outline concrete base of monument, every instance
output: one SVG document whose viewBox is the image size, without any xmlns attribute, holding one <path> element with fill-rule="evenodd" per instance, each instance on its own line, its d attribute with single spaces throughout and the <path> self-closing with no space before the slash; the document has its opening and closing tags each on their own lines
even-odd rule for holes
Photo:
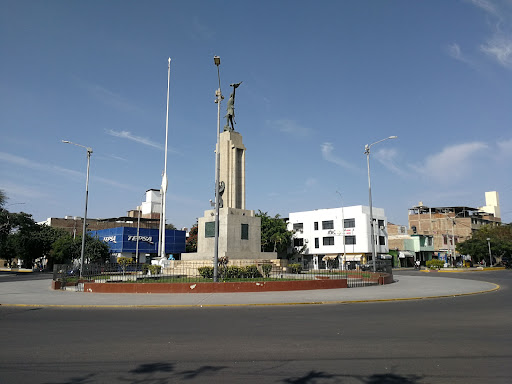
<svg viewBox="0 0 512 384">
<path fill-rule="evenodd" d="M 213 255 L 207 258 L 182 260 L 171 260 L 166 262 L 162 269 L 162 275 L 183 276 L 200 276 L 199 269 L 200 267 L 209 266 L 213 266 Z M 256 259 L 229 259 L 228 266 L 245 267 L 251 265 L 255 265 L 259 267 L 264 264 L 273 264 L 272 273 L 282 273 L 287 272 L 288 260 L 276 259 L 264 259 L 260 258 Z M 270 256 L 275 256 L 275 253 L 261 253 Z M 195 254 L 186 254 L 190 256 Z"/>
<path fill-rule="evenodd" d="M 218 257 L 227 257 L 230 263 L 235 260 L 243 260 L 260 261 L 258 262 L 271 260 L 273 261 L 276 260 L 282 261 L 277 257 L 277 253 L 273 252 L 259 252 L 253 253 L 243 252 L 219 252 Z M 209 252 L 210 253 L 185 253 L 181 255 L 181 261 L 195 261 L 204 260 L 213 261 L 214 254 Z"/>
</svg>

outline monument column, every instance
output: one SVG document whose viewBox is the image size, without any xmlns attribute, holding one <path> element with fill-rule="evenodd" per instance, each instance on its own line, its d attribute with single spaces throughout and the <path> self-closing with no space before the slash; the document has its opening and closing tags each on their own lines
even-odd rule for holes
<svg viewBox="0 0 512 384">
<path fill-rule="evenodd" d="M 242 142 L 242 136 L 238 132 L 232 131 L 226 131 L 220 134 L 220 173 L 219 180 L 224 183 L 225 189 L 222 197 L 223 203 L 222 208 L 230 208 L 245 209 L 245 147 Z"/>
</svg>

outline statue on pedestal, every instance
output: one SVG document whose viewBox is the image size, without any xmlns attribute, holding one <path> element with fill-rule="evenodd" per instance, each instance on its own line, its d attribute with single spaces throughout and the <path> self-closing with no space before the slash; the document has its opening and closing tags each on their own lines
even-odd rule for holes
<svg viewBox="0 0 512 384">
<path fill-rule="evenodd" d="M 234 118 L 235 114 L 234 110 L 235 96 L 236 88 L 238 88 L 242 82 L 238 83 L 231 84 L 229 85 L 233 87 L 233 91 L 230 96 L 230 97 L 227 102 L 227 112 L 226 116 L 225 116 L 227 120 L 226 124 L 224 128 L 224 131 L 235 131 L 234 126 L 236 122 Z M 231 122 L 231 127 L 230 125 Z"/>
</svg>

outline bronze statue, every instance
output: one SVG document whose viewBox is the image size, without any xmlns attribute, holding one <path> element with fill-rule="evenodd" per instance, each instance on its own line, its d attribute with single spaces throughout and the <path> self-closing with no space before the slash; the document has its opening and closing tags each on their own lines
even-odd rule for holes
<svg viewBox="0 0 512 384">
<path fill-rule="evenodd" d="M 227 112 L 226 116 L 225 116 L 227 120 L 226 124 L 224 128 L 224 131 L 234 131 L 234 124 L 236 124 L 236 122 L 234 118 L 235 114 L 234 110 L 235 96 L 236 88 L 238 88 L 242 82 L 238 83 L 231 84 L 229 85 L 233 87 L 233 91 L 230 96 L 227 103 Z M 231 122 L 231 127 L 230 125 Z"/>
</svg>

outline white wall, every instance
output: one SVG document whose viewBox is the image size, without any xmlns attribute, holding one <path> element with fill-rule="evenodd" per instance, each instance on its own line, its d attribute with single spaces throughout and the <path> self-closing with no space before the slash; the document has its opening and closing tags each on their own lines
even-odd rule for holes
<svg viewBox="0 0 512 384">
<path fill-rule="evenodd" d="M 309 211 L 290 213 L 289 218 L 288 229 L 293 231 L 293 224 L 299 223 L 303 223 L 303 229 L 302 233 L 298 232 L 294 235 L 297 238 L 303 238 L 307 248 L 304 254 L 317 255 L 322 255 L 343 254 L 344 252 L 348 254 L 371 254 L 371 236 L 369 207 L 365 206 L 351 206 L 351 207 L 324 209 Z M 375 235 L 378 242 L 378 236 L 385 236 L 385 245 L 376 245 L 376 250 L 377 254 L 384 254 L 388 253 L 388 246 L 387 221 L 383 208 L 373 208 L 373 216 L 376 221 L 375 230 Z M 346 245 L 344 251 L 342 231 L 347 235 L 356 235 L 356 245 Z M 355 219 L 355 228 L 343 228 L 343 219 Z M 332 230 L 322 229 L 322 222 L 332 220 L 334 227 Z M 323 237 L 334 237 L 334 245 L 323 245 Z M 377 224 L 379 219 L 384 221 L 384 228 L 380 229 Z M 315 238 L 318 238 L 319 243 L 319 247 L 315 249 Z M 318 222 L 318 230 L 314 229 L 314 222 Z"/>
</svg>

